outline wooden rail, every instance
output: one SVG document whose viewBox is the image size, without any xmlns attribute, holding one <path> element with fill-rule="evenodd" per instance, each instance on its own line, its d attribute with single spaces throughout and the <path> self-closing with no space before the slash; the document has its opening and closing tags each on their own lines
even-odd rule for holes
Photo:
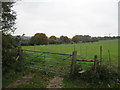
<svg viewBox="0 0 120 90">
<path fill-rule="evenodd" d="M 34 52 L 41 53 L 54 54 L 61 55 L 65 55 L 72 56 L 71 59 L 72 57 L 71 61 L 72 59 L 71 66 L 71 73 L 70 71 L 71 75 L 75 75 L 76 71 L 76 61 L 89 62 L 94 62 L 94 69 L 96 72 L 96 68 L 99 63 L 97 56 L 97 55 L 94 56 L 94 60 L 82 59 L 77 59 L 77 55 L 78 57 L 77 52 L 78 51 L 73 51 L 72 54 L 66 54 L 60 53 L 46 52 L 38 51 L 30 50 L 22 49 L 22 51 Z M 51 70 L 49 70 L 50 68 L 41 67 L 37 67 L 38 69 L 43 69 L 41 68 L 46 69 L 49 71 Z M 101 50 L 101 60 L 102 58 L 102 48 Z M 79 72 L 82 73 L 86 71 L 81 71 L 83 72 Z M 68 56 L 66 59 L 69 58 Z M 44 55 L 44 57 L 45 57 L 45 56 Z M 58 63 L 59 63 L 59 62 L 58 61 Z M 35 68 L 36 68 L 36 67 L 35 67 Z"/>
<path fill-rule="evenodd" d="M 93 60 L 87 60 L 83 59 L 81 60 L 77 60 L 75 61 L 80 61 L 91 62 L 96 62 Z"/>
<path fill-rule="evenodd" d="M 23 49 L 21 50 L 25 51 L 36 52 L 41 53 L 45 53 L 52 54 L 63 55 L 67 55 L 72 56 L 72 54 L 68 54 L 56 53 L 48 52 L 36 51 Z"/>
</svg>

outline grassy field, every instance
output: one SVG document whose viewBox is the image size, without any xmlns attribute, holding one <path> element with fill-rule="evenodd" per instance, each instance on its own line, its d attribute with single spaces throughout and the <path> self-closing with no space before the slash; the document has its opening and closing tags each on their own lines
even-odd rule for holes
<svg viewBox="0 0 120 90">
<path fill-rule="evenodd" d="M 67 68 L 63 70 L 63 74 L 61 74 L 61 75 L 65 74 L 63 82 L 64 84 L 64 88 L 83 88 L 102 87 L 109 87 L 109 85 L 105 82 L 106 83 L 99 81 L 101 82 L 94 83 L 90 83 L 86 81 L 82 80 L 78 78 L 70 80 L 72 79 L 65 77 L 69 75 L 68 72 L 70 72 L 71 58 L 71 56 L 69 56 L 49 54 L 35 53 L 28 52 L 23 54 L 23 65 L 28 68 L 24 69 L 26 70 L 26 72 L 31 72 L 31 70 L 34 71 L 35 76 L 32 77 L 29 81 L 18 86 L 20 88 L 47 88 L 45 87 L 49 84 L 49 80 L 56 74 L 52 73 L 46 72 L 47 70 L 50 71 L 54 70 L 58 72 L 62 72 L 58 70 L 60 70 L 61 67 Z M 109 66 L 113 66 L 111 67 L 116 70 L 118 65 L 118 41 L 117 39 L 115 40 L 102 40 L 98 42 L 91 43 L 87 43 L 69 44 L 49 45 L 30 46 L 22 46 L 22 49 L 34 50 L 39 51 L 50 52 L 68 54 L 73 54 L 71 53 L 75 50 L 74 49 L 77 51 L 77 55 L 80 55 L 86 58 L 87 59 L 93 59 L 94 57 L 94 55 L 98 55 L 98 60 L 100 56 L 100 46 L 104 47 L 103 48 L 103 63 Z M 26 74 L 25 71 L 23 70 L 24 71 L 14 75 L 10 75 L 15 77 L 7 78 L 3 79 L 3 87 L 7 87 L 10 84 L 21 78 Z M 76 64 L 81 67 L 79 68 L 85 69 L 89 69 L 93 63 L 79 62 Z M 114 87 L 118 84 L 115 83 L 115 85 L 112 80 L 111 86 Z M 43 71 L 42 72 L 40 68 L 40 72 L 38 69 L 40 67 L 44 67 Z M 109 61 L 109 56 L 108 49 L 110 52 L 110 59 Z M 78 57 L 79 59 L 81 58 L 79 57 Z M 67 60 L 64 60 L 65 59 Z"/>
<path fill-rule="evenodd" d="M 49 52 L 59 53 L 70 54 L 75 50 L 77 51 L 77 55 L 83 56 L 84 58 L 89 59 L 93 59 L 95 54 L 96 55 L 98 56 L 98 59 L 100 59 L 100 46 L 102 46 L 103 50 L 103 64 L 107 64 L 105 65 L 110 66 L 115 70 L 117 70 L 118 64 L 118 58 L 119 60 L 118 53 L 118 39 L 115 40 L 102 40 L 98 42 L 91 43 L 87 43 L 69 44 L 52 45 L 48 45 L 30 46 L 23 46 L 22 48 L 24 49 L 40 51 Z M 46 62 L 42 62 L 41 65 L 43 64 L 52 65 L 56 67 L 48 67 L 47 65 L 47 68 L 50 68 L 55 70 L 58 71 L 61 66 L 66 67 L 67 72 L 69 72 L 70 71 L 71 59 L 66 61 L 64 60 L 62 60 L 68 56 L 58 55 L 45 54 L 46 58 L 44 60 L 44 57 L 40 58 L 41 54 L 39 53 L 32 53 L 32 54 L 27 56 L 28 58 L 28 60 L 30 60 L 34 62 L 33 67 L 35 66 L 40 67 L 40 60 L 42 60 Z M 94 88 L 92 87 L 100 88 L 104 87 L 102 88 L 108 87 L 106 88 L 113 87 L 117 87 L 117 86 L 116 82 L 112 81 L 109 84 L 105 82 L 99 81 L 95 83 L 90 83 L 81 79 L 79 79 L 80 77 L 70 80 L 72 79 L 67 77 L 63 79 L 64 87 L 65 88 Z M 93 63 L 81 62 L 77 62 L 77 66 L 81 66 L 78 68 L 86 70 L 91 68 L 90 67 L 94 64 Z M 64 70 L 64 72 L 67 76 L 70 74 L 67 74 Z M 59 64 L 55 62 L 60 62 Z M 82 57 L 78 57 L 79 59 Z M 51 58 L 51 59 L 49 58 L 50 56 Z M 115 77 L 117 77 L 116 75 Z"/>
<path fill-rule="evenodd" d="M 94 57 L 94 55 L 98 55 L 98 59 L 100 55 L 100 46 L 102 46 L 103 50 L 103 61 L 105 64 L 109 64 L 110 65 L 114 68 L 117 68 L 118 64 L 118 39 L 115 40 L 102 40 L 98 42 L 90 43 L 85 43 L 71 44 L 67 44 L 51 45 L 47 45 L 31 46 L 24 46 L 21 48 L 26 49 L 40 51 L 50 52 L 61 53 L 67 54 L 71 54 L 74 49 L 77 51 L 77 54 L 82 56 L 88 59 L 93 59 Z M 111 52 L 109 53 L 108 54 L 108 49 Z M 56 61 L 58 59 L 57 57 Z"/>
</svg>

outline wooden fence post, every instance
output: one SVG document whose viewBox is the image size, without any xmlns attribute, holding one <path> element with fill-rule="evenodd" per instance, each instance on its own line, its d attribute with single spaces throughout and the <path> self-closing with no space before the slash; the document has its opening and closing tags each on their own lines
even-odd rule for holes
<svg viewBox="0 0 120 90">
<path fill-rule="evenodd" d="M 94 69 L 96 72 L 96 68 L 98 63 L 97 59 L 97 55 L 95 55 L 94 58 Z"/>
<path fill-rule="evenodd" d="M 100 46 L 100 65 L 102 62 L 102 46 Z"/>
<path fill-rule="evenodd" d="M 71 70 L 71 74 L 74 75 L 76 67 L 76 61 L 77 51 L 73 51 L 72 54 L 72 59 Z"/>
</svg>

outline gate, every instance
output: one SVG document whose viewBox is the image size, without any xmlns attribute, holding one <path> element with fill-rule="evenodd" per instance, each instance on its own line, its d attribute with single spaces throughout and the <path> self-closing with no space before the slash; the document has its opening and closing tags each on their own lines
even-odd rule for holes
<svg viewBox="0 0 120 90">
<path fill-rule="evenodd" d="M 98 65 L 98 62 L 97 57 L 95 54 L 94 60 L 78 59 L 82 57 L 78 55 L 77 56 L 77 51 L 73 51 L 72 54 L 64 54 L 60 53 L 44 52 L 39 51 L 27 50 L 23 49 L 23 51 L 22 49 L 23 53 L 27 55 L 26 57 L 28 60 L 28 64 L 27 66 L 28 68 L 42 71 L 49 72 L 57 74 L 65 75 L 66 74 L 70 74 L 74 75 L 76 70 L 76 66 L 78 66 L 83 65 L 79 62 L 92 62 L 94 63 L 89 63 L 90 65 L 89 64 L 90 68 L 92 65 L 94 70 L 95 70 L 97 65 Z M 84 65 L 85 67 L 85 64 Z"/>
<path fill-rule="evenodd" d="M 24 49 L 22 50 L 24 54 L 25 54 L 27 59 L 30 59 L 28 60 L 29 64 L 26 66 L 31 69 L 43 71 L 47 72 L 51 72 L 52 73 L 64 75 L 68 73 L 68 74 L 70 73 L 71 65 L 71 58 L 72 54 L 64 54 L 60 53 L 44 52 L 39 51 L 27 50 Z"/>
</svg>

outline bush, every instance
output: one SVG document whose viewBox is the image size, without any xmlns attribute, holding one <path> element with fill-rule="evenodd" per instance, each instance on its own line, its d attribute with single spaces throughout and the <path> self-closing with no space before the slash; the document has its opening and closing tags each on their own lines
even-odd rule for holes
<svg viewBox="0 0 120 90">
<path fill-rule="evenodd" d="M 100 65 L 96 67 L 96 71 L 92 70 L 90 70 L 86 72 L 83 74 L 82 74 L 81 78 L 88 81 L 89 82 L 94 82 L 101 81 L 110 82 L 112 80 L 116 80 L 118 77 L 118 73 L 110 68 L 109 68 L 105 65 Z"/>
<path fill-rule="evenodd" d="M 4 77 L 5 75 L 5 74 L 10 72 L 11 70 L 15 70 L 18 66 L 19 61 L 16 61 L 16 59 L 19 53 L 20 49 L 18 44 L 19 40 L 19 38 L 15 37 L 11 36 L 13 35 L 7 34 L 2 33 L 2 42 L 3 40 L 2 45 L 2 73 Z"/>
</svg>

